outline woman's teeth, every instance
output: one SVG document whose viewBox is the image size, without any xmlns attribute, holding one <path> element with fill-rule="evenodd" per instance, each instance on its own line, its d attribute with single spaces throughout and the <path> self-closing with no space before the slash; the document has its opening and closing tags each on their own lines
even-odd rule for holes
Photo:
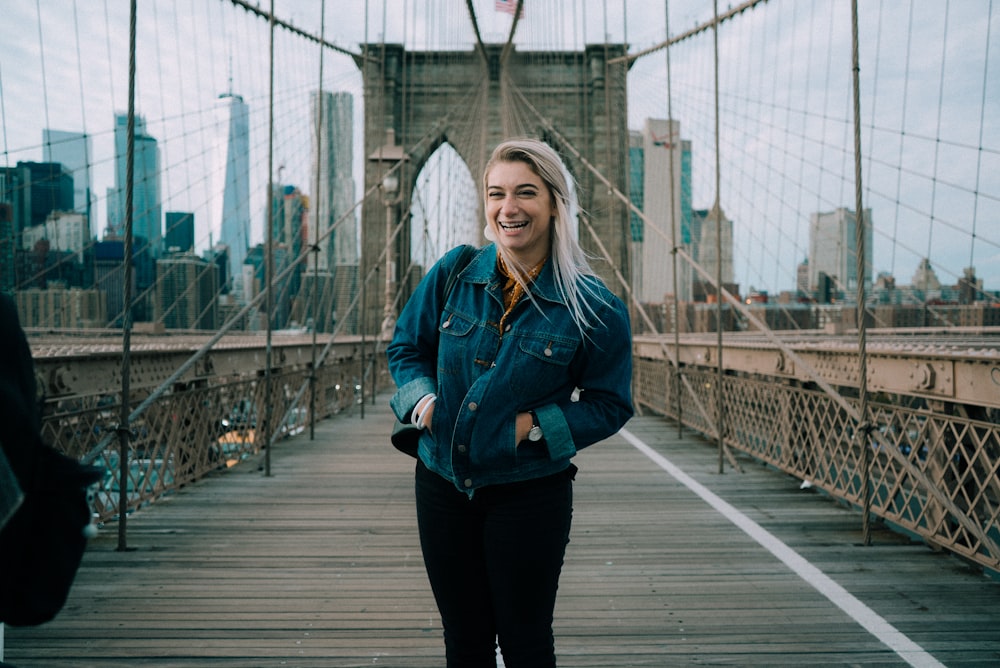
<svg viewBox="0 0 1000 668">
<path fill-rule="evenodd" d="M 498 221 L 499 225 L 503 228 L 507 230 L 519 229 L 527 226 L 529 221 L 512 221 L 502 222 Z"/>
</svg>

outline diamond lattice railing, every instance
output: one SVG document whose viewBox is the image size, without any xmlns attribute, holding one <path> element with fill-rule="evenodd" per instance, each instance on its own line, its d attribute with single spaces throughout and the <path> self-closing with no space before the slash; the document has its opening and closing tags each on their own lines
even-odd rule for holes
<svg viewBox="0 0 1000 668">
<path fill-rule="evenodd" d="M 817 389 L 804 388 L 783 378 L 725 374 L 724 378 L 724 425 L 726 445 L 770 464 L 860 508 L 864 501 L 866 485 L 871 492 L 871 511 L 885 521 L 992 569 L 1000 568 L 1000 426 L 993 421 L 950 414 L 947 409 L 932 410 L 930 403 L 912 397 L 879 395 L 869 406 L 874 432 L 866 442 L 859 440 L 854 420 L 836 399 Z M 684 368 L 684 383 L 674 382 L 669 363 L 660 359 L 636 358 L 636 401 L 640 406 L 673 418 L 678 417 L 676 388 L 680 386 L 682 423 L 707 435 L 716 434 L 715 385 L 719 380 L 714 369 Z M 842 388 L 844 400 L 857 407 L 856 388 Z M 866 475 L 864 449 L 869 448 L 869 467 Z"/>
</svg>

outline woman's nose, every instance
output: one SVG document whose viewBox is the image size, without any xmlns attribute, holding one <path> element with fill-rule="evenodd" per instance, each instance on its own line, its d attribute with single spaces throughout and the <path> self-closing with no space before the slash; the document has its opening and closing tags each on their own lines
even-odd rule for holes
<svg viewBox="0 0 1000 668">
<path fill-rule="evenodd" d="M 507 195 L 503 200 L 501 205 L 501 209 L 503 213 L 508 214 L 512 213 L 516 213 L 518 209 L 516 196 L 512 195 Z"/>
</svg>

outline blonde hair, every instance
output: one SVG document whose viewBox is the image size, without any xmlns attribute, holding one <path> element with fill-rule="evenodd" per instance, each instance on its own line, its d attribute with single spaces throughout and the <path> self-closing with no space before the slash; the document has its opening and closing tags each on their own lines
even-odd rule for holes
<svg viewBox="0 0 1000 668">
<path fill-rule="evenodd" d="M 518 162 L 526 164 L 547 186 L 552 196 L 555 213 L 550 230 L 550 258 L 556 289 L 566 304 L 575 323 L 582 333 L 598 324 L 602 324 L 594 309 L 584 297 L 584 291 L 597 298 L 600 303 L 607 303 L 606 299 L 598 290 L 601 281 L 590 266 L 586 254 L 571 234 L 569 223 L 569 183 L 562 169 L 562 163 L 556 151 L 542 141 L 527 138 L 505 140 L 495 148 L 484 170 L 483 185 L 485 194 L 490 171 L 498 163 Z M 499 244 L 495 245 L 509 270 L 534 303 L 527 276 L 529 268 L 520 264 L 508 249 Z M 487 220 L 488 239 L 492 231 Z"/>
</svg>

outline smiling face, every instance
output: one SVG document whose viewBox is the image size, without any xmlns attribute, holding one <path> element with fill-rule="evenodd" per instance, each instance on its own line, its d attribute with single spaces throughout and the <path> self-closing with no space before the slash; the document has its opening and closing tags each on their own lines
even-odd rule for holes
<svg viewBox="0 0 1000 668">
<path fill-rule="evenodd" d="M 552 222 L 554 211 L 552 194 L 542 179 L 525 162 L 497 162 L 489 171 L 486 178 L 486 217 L 498 244 L 506 248 L 526 267 L 535 266 L 549 254 Z"/>
</svg>

